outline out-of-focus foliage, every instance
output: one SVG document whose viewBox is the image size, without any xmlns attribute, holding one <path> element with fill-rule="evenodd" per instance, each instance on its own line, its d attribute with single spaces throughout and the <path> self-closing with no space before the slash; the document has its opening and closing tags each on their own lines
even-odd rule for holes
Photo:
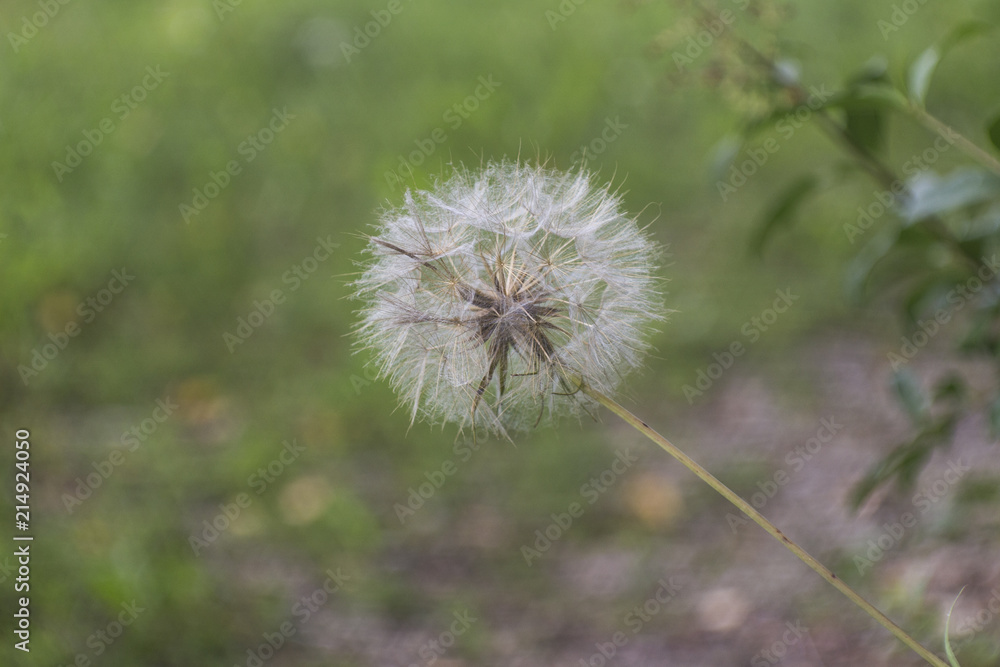
<svg viewBox="0 0 1000 667">
<path fill-rule="evenodd" d="M 0 16 L 0 433 L 6 443 L 20 427 L 32 433 L 32 653 L 25 657 L 3 636 L 0 665 L 340 665 L 429 664 L 434 641 L 465 611 L 477 619 L 441 658 L 473 664 L 578 664 L 623 626 L 621 620 L 673 574 L 684 580 L 680 593 L 632 637 L 628 650 L 679 664 L 746 663 L 794 618 L 822 628 L 838 654 L 884 657 L 886 638 L 812 590 L 752 533 L 731 531 L 718 500 L 608 421 L 541 431 L 510 443 L 456 441 L 453 432 L 414 426 L 350 346 L 356 306 L 349 287 L 375 211 L 447 172 L 449 163 L 519 157 L 567 170 L 582 163 L 621 190 L 625 205 L 667 250 L 662 269 L 671 321 L 650 336 L 658 352 L 624 398 L 739 490 L 753 493 L 773 472 L 771 445 L 793 448 L 829 396 L 801 363 L 832 336 L 903 354 L 889 311 L 900 314 L 910 341 L 995 249 L 999 213 L 994 175 L 951 143 L 928 170 L 906 162 L 932 148 L 937 135 L 913 116 L 926 108 L 993 156 L 1000 129 L 996 90 L 996 32 L 948 43 L 950 26 L 997 20 L 994 3 L 925 3 L 899 27 L 892 23 L 894 2 L 724 2 L 722 28 L 688 3 L 513 0 L 509 2 L 255 0 L 10 0 Z M 912 419 L 911 437 L 895 439 L 887 425 L 836 415 L 864 450 L 844 477 L 872 488 L 900 474 L 912 476 L 970 410 L 987 411 L 1000 426 L 1000 400 L 954 383 L 898 375 L 902 403 L 885 421 Z M 918 546 L 961 543 L 964 516 L 985 535 L 996 524 L 996 474 L 976 470 L 884 566 Z M 989 282 L 932 339 L 938 350 L 958 347 L 993 365 L 997 352 L 997 290 Z M 848 571 L 854 547 L 801 505 L 814 497 L 840 509 L 844 497 L 826 459 L 790 483 L 810 486 L 771 500 L 768 516 L 791 503 L 825 556 L 840 548 Z M 908 582 L 875 569 L 857 586 L 924 638 L 941 638 L 940 616 Z M 527 565 L 522 551 L 629 447 L 640 457 L 539 560 Z M 857 161 L 858 150 L 898 170 L 910 196 L 883 204 Z M 959 656 L 965 667 L 992 664 L 996 645 L 981 631 Z M 0 550 L 0 596 L 7 634 L 14 579 L 10 549 Z M 777 322 L 756 323 L 778 291 L 796 298 Z M 4 521 L 14 496 L 7 447 L 0 458 Z M 737 342 L 745 347 L 720 380 L 705 372 Z M 886 208 L 856 235 L 858 209 Z M 880 352 L 879 378 L 894 378 L 891 361 Z M 828 141 L 839 126 L 853 149 Z M 851 449 L 845 436 L 825 456 Z M 857 302 L 843 298 L 845 273 Z"/>
<path fill-rule="evenodd" d="M 800 64 L 786 59 L 778 46 L 767 45 L 766 53 L 740 35 L 726 34 L 732 51 L 742 54 L 740 68 L 759 88 L 771 91 L 772 104 L 762 110 L 752 109 L 738 141 L 727 140 L 720 171 L 730 168 L 744 141 L 750 145 L 761 132 L 796 119 L 813 121 L 831 141 L 830 160 L 847 160 L 831 174 L 818 174 L 813 167 L 794 180 L 766 207 L 751 247 L 759 253 L 773 233 L 792 224 L 798 210 L 827 183 L 855 177 L 851 171 L 870 177 L 878 188 L 872 201 L 859 205 L 857 218 L 842 225 L 848 241 L 859 246 L 845 271 L 847 291 L 853 302 L 892 301 L 897 307 L 904 334 L 898 351 L 888 354 L 897 396 L 913 423 L 913 437 L 877 463 L 857 485 L 851 500 L 856 508 L 881 484 L 894 479 L 908 491 L 936 448 L 949 445 L 958 419 L 964 412 L 987 409 L 994 438 L 1000 438 L 1000 382 L 985 396 L 971 396 L 961 376 L 943 378 L 926 399 L 906 365 L 954 318 L 962 332 L 952 339 L 957 350 L 990 364 L 1000 381 L 1000 280 L 994 280 L 1000 271 L 1000 122 L 995 115 L 974 120 L 979 127 L 972 140 L 931 114 L 926 106 L 936 71 L 946 56 L 968 41 L 996 38 L 994 22 L 966 19 L 918 54 L 899 77 L 890 76 L 890 62 L 876 53 L 836 89 L 817 96 L 800 75 Z M 891 124 L 901 120 L 922 125 L 932 146 L 915 154 L 897 171 L 885 157 L 889 150 Z M 942 170 L 934 164 L 948 150 L 960 161 Z M 885 36 L 900 28 L 901 18 L 879 24 Z M 718 10 L 701 7 L 708 21 L 718 20 Z"/>
</svg>

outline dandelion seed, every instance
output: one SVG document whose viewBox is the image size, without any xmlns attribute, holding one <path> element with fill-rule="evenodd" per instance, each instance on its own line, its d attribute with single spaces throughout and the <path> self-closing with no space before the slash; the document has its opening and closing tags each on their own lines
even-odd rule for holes
<svg viewBox="0 0 1000 667">
<path fill-rule="evenodd" d="M 404 206 L 384 211 L 367 248 L 371 258 L 355 287 L 366 303 L 358 331 L 361 346 L 372 351 L 381 377 L 387 377 L 410 411 L 411 421 L 456 422 L 460 428 L 483 429 L 504 436 L 565 414 L 578 416 L 593 405 L 593 400 L 577 390 L 585 383 L 601 393 L 612 394 L 624 376 L 641 364 L 647 345 L 644 337 L 652 320 L 660 319 L 660 304 L 653 271 L 657 250 L 632 219 L 622 213 L 619 198 L 607 189 L 594 187 L 587 173 L 564 173 L 540 167 L 506 162 L 489 164 L 479 175 L 461 169 L 429 191 L 406 192 Z"/>
</svg>

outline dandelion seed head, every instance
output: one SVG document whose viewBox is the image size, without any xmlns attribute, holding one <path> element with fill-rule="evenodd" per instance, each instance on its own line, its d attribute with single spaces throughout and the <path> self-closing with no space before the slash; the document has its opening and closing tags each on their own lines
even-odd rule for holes
<svg viewBox="0 0 1000 667">
<path fill-rule="evenodd" d="M 578 416 L 592 407 L 592 400 L 579 391 L 582 382 L 608 395 L 643 361 L 649 324 L 660 318 L 660 297 L 655 287 L 654 266 L 658 250 L 633 220 L 622 213 L 620 199 L 606 187 L 595 187 L 587 172 L 566 173 L 521 163 L 489 163 L 479 174 L 460 169 L 428 191 L 407 192 L 402 206 L 385 210 L 368 245 L 369 258 L 355 287 L 364 304 L 357 333 L 360 347 L 371 351 L 380 375 L 389 379 L 412 418 L 504 435 L 567 415 Z"/>
</svg>

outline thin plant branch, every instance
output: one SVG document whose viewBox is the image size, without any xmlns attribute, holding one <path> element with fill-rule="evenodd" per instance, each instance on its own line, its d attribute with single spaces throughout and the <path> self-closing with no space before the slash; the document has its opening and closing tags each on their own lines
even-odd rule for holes
<svg viewBox="0 0 1000 667">
<path fill-rule="evenodd" d="M 924 126 L 948 141 L 952 141 L 963 151 L 982 165 L 996 174 L 1000 176 L 1000 161 L 995 157 L 936 117 L 929 113 L 924 107 L 909 103 L 907 107 L 909 114 Z"/>
<path fill-rule="evenodd" d="M 893 170 L 848 132 L 844 124 L 835 119 L 825 107 L 816 111 L 821 131 L 834 143 L 838 145 L 854 158 L 865 172 L 882 187 L 893 191 L 901 187 L 905 196 L 912 196 L 909 186 Z M 909 111 L 916 119 L 949 141 L 957 144 L 964 150 L 1000 174 L 1000 162 L 974 144 L 962 135 L 921 109 L 909 105 Z M 738 45 L 769 73 L 770 78 L 789 93 L 797 106 L 807 102 L 809 94 L 799 82 L 778 75 L 779 68 L 775 61 L 738 35 L 731 35 Z M 953 233 L 939 216 L 931 215 L 920 222 L 921 226 L 942 243 L 951 249 L 955 255 L 970 266 L 977 266 L 980 261 Z"/>
</svg>

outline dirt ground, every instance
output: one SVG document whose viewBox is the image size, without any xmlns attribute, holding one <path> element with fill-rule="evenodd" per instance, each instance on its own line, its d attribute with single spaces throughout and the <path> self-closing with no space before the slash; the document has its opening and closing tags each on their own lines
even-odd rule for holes
<svg viewBox="0 0 1000 667">
<path fill-rule="evenodd" d="M 757 666 L 916 666 L 924 663 L 757 526 L 748 521 L 682 467 L 607 413 L 596 427 L 606 432 L 609 450 L 627 446 L 639 453 L 640 462 L 602 502 L 629 519 L 634 529 L 554 547 L 538 565 L 537 586 L 506 574 L 525 535 L 506 521 L 502 508 L 473 504 L 430 533 L 420 550 L 411 542 L 388 548 L 379 566 L 408 579 L 423 594 L 460 591 L 470 599 L 477 650 L 462 649 L 462 637 L 437 637 L 458 646 L 438 649 L 428 624 L 406 620 L 397 624 L 345 604 L 324 610 L 308 641 L 369 664 L 507 665 L 573 667 L 586 665 Z M 910 493 L 881 488 L 855 514 L 848 509 L 847 496 L 861 474 L 911 429 L 888 387 L 887 354 L 861 335 L 847 332 L 818 336 L 792 349 L 733 366 L 691 410 L 682 405 L 657 410 L 657 396 L 639 396 L 634 410 L 759 507 L 763 513 L 853 587 L 939 654 L 947 611 L 963 587 L 951 624 L 963 667 L 1000 664 L 1000 623 L 989 609 L 991 599 L 1000 599 L 999 519 L 990 507 L 955 502 L 971 479 L 994 483 L 1000 475 L 1000 462 L 983 420 L 974 415 L 961 422 L 951 448 L 937 452 Z M 949 370 L 960 370 L 975 388 L 989 382 L 987 369 L 928 350 L 912 362 L 917 375 L 929 381 Z"/>
</svg>

